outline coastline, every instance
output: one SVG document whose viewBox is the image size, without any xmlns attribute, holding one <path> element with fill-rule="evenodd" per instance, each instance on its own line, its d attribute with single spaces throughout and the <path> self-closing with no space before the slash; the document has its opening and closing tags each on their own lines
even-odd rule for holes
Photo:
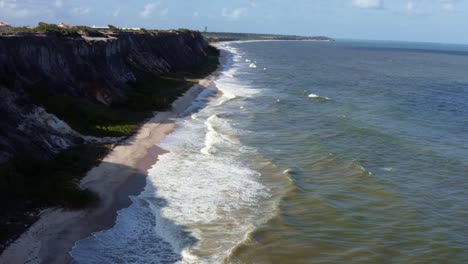
<svg viewBox="0 0 468 264">
<path fill-rule="evenodd" d="M 81 187 L 90 189 L 99 195 L 100 199 L 98 206 L 78 211 L 70 211 L 54 208 L 44 210 L 41 214 L 39 220 L 35 223 L 3 252 L 0 256 L 0 263 L 68 263 L 72 261 L 69 252 L 77 241 L 87 237 L 99 231 L 111 228 L 115 223 L 118 210 L 128 207 L 131 203 L 129 196 L 138 194 L 145 188 L 147 171 L 158 161 L 158 156 L 166 152 L 157 146 L 162 139 L 176 129 L 176 121 L 185 110 L 189 108 L 203 90 L 213 85 L 214 81 L 221 71 L 226 55 L 225 51 L 221 51 L 219 59 L 220 63 L 217 70 L 194 85 L 182 96 L 173 102 L 171 111 L 159 112 L 139 128 L 138 132 L 117 145 L 102 161 L 98 166 L 89 171 L 80 183 Z"/>
</svg>

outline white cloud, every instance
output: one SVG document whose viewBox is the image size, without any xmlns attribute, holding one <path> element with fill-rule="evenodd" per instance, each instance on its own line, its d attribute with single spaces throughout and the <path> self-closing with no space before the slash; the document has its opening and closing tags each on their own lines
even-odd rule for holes
<svg viewBox="0 0 468 264">
<path fill-rule="evenodd" d="M 405 9 L 405 13 L 408 15 L 422 16 L 426 16 L 431 15 L 431 13 L 429 9 L 428 11 L 426 6 L 426 9 L 422 8 L 419 2 L 412 1 L 408 1 L 406 4 Z"/>
<path fill-rule="evenodd" d="M 232 10 L 226 9 L 228 8 L 223 8 L 222 11 L 222 16 L 226 17 L 233 20 L 236 20 L 242 16 L 244 16 L 247 10 L 246 8 L 237 8 Z"/>
<path fill-rule="evenodd" d="M 54 6 L 59 8 L 63 6 L 63 0 L 55 0 L 54 2 Z"/>
<path fill-rule="evenodd" d="M 114 17 L 118 17 L 120 14 L 121 9 L 119 8 L 118 8 L 112 12 L 112 16 Z"/>
<path fill-rule="evenodd" d="M 196 10 L 193 14 L 194 17 L 198 17 L 199 16 L 199 12 L 197 11 Z"/>
<path fill-rule="evenodd" d="M 74 15 L 85 15 L 89 14 L 90 10 L 90 8 L 84 7 L 74 7 L 76 8 L 72 8 L 70 12 Z"/>
<path fill-rule="evenodd" d="M 16 0 L 0 0 L 0 16 L 14 18 L 24 18 L 32 16 L 35 12 L 34 11 L 30 6 L 24 5 L 25 4 L 20 2 L 20 5 L 18 5 Z"/>
<path fill-rule="evenodd" d="M 406 10 L 408 13 L 412 13 L 416 12 L 416 10 L 415 3 L 413 1 L 409 1 L 406 6 Z"/>
<path fill-rule="evenodd" d="M 144 6 L 144 10 L 140 13 L 142 17 L 147 18 L 148 18 L 153 14 L 157 7 L 157 4 L 155 3 L 149 3 Z"/>
<path fill-rule="evenodd" d="M 382 9 L 384 6 L 383 0 L 353 0 L 352 3 L 352 5 L 358 8 L 365 9 Z"/>
<path fill-rule="evenodd" d="M 439 1 L 441 5 L 443 10 L 448 11 L 450 12 L 455 11 L 455 1 L 453 0 L 439 0 Z"/>
<path fill-rule="evenodd" d="M 144 6 L 143 11 L 139 14 L 144 18 L 148 18 L 152 17 L 153 14 L 157 12 L 160 16 L 165 16 L 168 14 L 169 10 L 168 8 L 162 8 L 162 5 L 160 1 L 157 2 L 149 3 Z"/>
</svg>

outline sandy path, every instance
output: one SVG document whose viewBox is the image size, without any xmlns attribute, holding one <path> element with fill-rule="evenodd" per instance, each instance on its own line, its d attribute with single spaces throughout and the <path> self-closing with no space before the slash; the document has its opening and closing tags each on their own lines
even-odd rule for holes
<svg viewBox="0 0 468 264">
<path fill-rule="evenodd" d="M 89 188 L 98 194 L 101 199 L 98 206 L 80 211 L 66 211 L 62 209 L 49 209 L 44 211 L 38 221 L 32 226 L 16 241 L 6 249 L 0 257 L 0 264 L 33 263 L 45 263 L 49 264 L 58 263 L 70 263 L 71 259 L 69 253 L 75 242 L 88 236 L 95 232 L 110 228 L 114 225 L 118 209 L 130 206 L 129 195 L 138 195 L 144 187 L 147 170 L 157 161 L 157 157 L 163 150 L 156 146 L 165 136 L 175 129 L 175 122 L 181 112 L 188 108 L 202 90 L 212 85 L 217 73 L 204 79 L 194 86 L 174 103 L 171 111 L 159 113 L 142 126 L 137 133 L 114 148 L 98 166 L 89 171 L 81 183 L 82 187 Z"/>
</svg>

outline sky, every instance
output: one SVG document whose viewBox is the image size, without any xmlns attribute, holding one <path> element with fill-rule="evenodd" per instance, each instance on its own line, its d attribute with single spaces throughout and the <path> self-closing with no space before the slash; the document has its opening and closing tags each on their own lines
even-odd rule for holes
<svg viewBox="0 0 468 264">
<path fill-rule="evenodd" d="M 206 26 L 208 31 L 289 34 L 311 36 L 320 35 L 344 39 L 360 39 L 435 42 L 468 44 L 468 0 L 287 0 L 125 0 L 0 0 L 0 21 L 5 21 L 17 26 L 34 25 L 41 21 L 49 23 L 58 23 L 63 22 L 74 25 L 104 26 L 110 24 L 120 27 L 141 27 L 151 29 L 168 29 L 187 28 L 203 31 Z"/>
</svg>

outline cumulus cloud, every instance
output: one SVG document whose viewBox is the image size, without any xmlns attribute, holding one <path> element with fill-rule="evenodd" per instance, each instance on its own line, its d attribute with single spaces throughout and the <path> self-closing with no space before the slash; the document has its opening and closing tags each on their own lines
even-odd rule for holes
<svg viewBox="0 0 468 264">
<path fill-rule="evenodd" d="M 383 0 L 353 0 L 352 2 L 353 6 L 358 8 L 365 9 L 382 9 L 384 6 Z"/>
<path fill-rule="evenodd" d="M 222 11 L 222 16 L 225 17 L 226 17 L 232 20 L 236 20 L 240 18 L 242 16 L 244 16 L 247 10 L 246 8 L 237 8 L 232 10 L 225 8 L 223 8 Z"/>
<path fill-rule="evenodd" d="M 161 16 L 166 16 L 168 13 L 169 9 L 167 8 L 163 8 L 161 2 L 152 2 L 154 3 L 149 3 L 144 6 L 143 11 L 139 14 L 144 18 L 148 18 L 152 17 L 154 13 L 156 13 Z"/>
<path fill-rule="evenodd" d="M 443 10 L 448 11 L 450 12 L 455 11 L 455 0 L 439 0 L 439 1 L 441 5 Z"/>
<path fill-rule="evenodd" d="M 413 1 L 409 1 L 406 6 L 406 10 L 408 13 L 412 13 L 416 12 L 416 7 L 414 2 Z"/>
<path fill-rule="evenodd" d="M 54 6 L 59 8 L 63 6 L 63 0 L 55 0 L 54 2 Z"/>
<path fill-rule="evenodd" d="M 13 18 L 24 18 L 32 16 L 34 13 L 34 9 L 33 9 L 29 6 L 24 5 L 18 4 L 16 0 L 0 0 L 0 16 L 8 17 Z"/>
<path fill-rule="evenodd" d="M 407 15 L 426 16 L 431 15 L 431 13 L 429 10 L 422 8 L 419 2 L 412 1 L 408 1 L 406 4 L 405 8 L 405 12 Z"/>
</svg>

